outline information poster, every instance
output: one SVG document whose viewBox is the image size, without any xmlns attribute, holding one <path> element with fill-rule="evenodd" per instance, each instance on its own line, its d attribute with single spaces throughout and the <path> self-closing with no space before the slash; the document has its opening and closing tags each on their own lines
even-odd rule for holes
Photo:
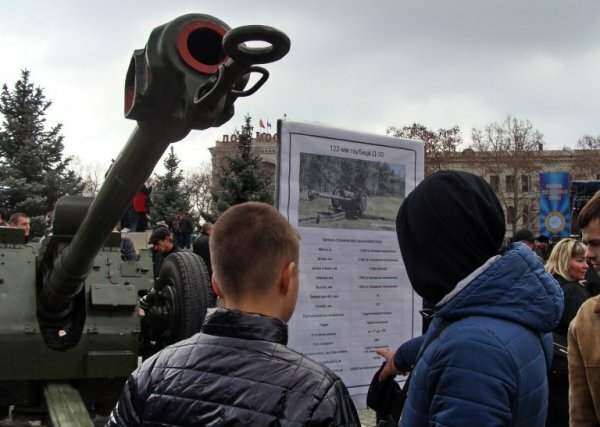
<svg viewBox="0 0 600 427">
<path fill-rule="evenodd" d="M 278 125 L 279 142 L 278 175 L 278 208 L 298 230 L 301 238 L 300 261 L 300 290 L 296 311 L 289 325 L 289 346 L 324 364 L 339 375 L 353 395 L 365 394 L 375 372 L 383 361 L 374 351 L 379 348 L 395 349 L 399 344 L 421 333 L 422 322 L 419 313 L 422 303 L 410 286 L 402 260 L 395 230 L 395 220 L 398 209 L 406 196 L 423 177 L 423 146 L 421 142 L 360 133 L 303 123 L 280 121 Z"/>
</svg>

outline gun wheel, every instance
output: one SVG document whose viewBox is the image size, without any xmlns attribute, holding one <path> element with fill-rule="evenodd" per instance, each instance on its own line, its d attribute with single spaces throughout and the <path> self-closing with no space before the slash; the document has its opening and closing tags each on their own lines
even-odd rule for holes
<svg viewBox="0 0 600 427">
<path fill-rule="evenodd" d="M 177 252 L 166 257 L 160 272 L 159 280 L 164 287 L 163 292 L 167 299 L 170 335 L 168 344 L 187 338 L 198 332 L 204 320 L 208 308 L 216 306 L 216 297 L 212 289 L 207 269 L 201 257 L 191 252 Z"/>
<path fill-rule="evenodd" d="M 365 192 L 361 190 L 360 190 L 357 195 L 358 209 L 359 213 L 362 215 L 366 212 L 367 208 L 367 196 Z"/>
<path fill-rule="evenodd" d="M 342 206 L 342 201 L 339 199 L 331 199 L 331 203 L 333 208 L 337 210 L 341 208 Z M 334 189 L 334 190 L 332 194 L 336 196 L 344 197 L 344 193 L 343 189 L 339 188 Z"/>
</svg>

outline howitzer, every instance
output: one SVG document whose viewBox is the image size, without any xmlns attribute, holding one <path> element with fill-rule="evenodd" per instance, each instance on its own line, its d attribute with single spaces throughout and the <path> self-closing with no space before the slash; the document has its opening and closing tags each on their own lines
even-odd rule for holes
<svg viewBox="0 0 600 427">
<path fill-rule="evenodd" d="M 331 193 L 320 192 L 313 190 L 309 190 L 307 194 L 309 200 L 313 200 L 317 198 L 321 198 L 330 199 L 331 203 L 331 210 L 335 213 L 339 213 L 344 212 L 347 218 L 355 219 L 366 212 L 367 208 L 367 195 L 361 188 L 354 191 L 345 190 L 341 188 L 337 188 Z"/>
<path fill-rule="evenodd" d="M 96 198 L 68 196 L 59 200 L 55 208 L 52 228 L 40 245 L 22 245 L 21 229 L 0 229 L 0 400 L 0 420 L 9 407 L 44 405 L 41 399 L 43 389 L 52 424 L 59 426 L 64 415 L 77 425 L 91 422 L 72 418 L 89 411 L 102 412 L 114 405 L 127 375 L 136 367 L 144 340 L 158 341 L 164 345 L 186 337 L 198 331 L 211 300 L 209 277 L 201 258 L 190 252 L 175 253 L 167 257 L 159 278 L 153 278 L 150 251 L 142 248 L 139 261 L 122 261 L 120 257 L 120 235 L 113 230 L 137 191 L 147 179 L 170 143 L 181 140 L 192 130 L 220 126 L 233 116 L 235 99 L 253 94 L 269 77 L 268 71 L 258 65 L 276 61 L 286 55 L 290 47 L 289 38 L 279 30 L 264 26 L 245 26 L 232 29 L 216 18 L 200 14 L 187 14 L 153 30 L 144 49 L 135 50 L 126 75 L 124 109 L 126 118 L 138 121 L 134 131 L 110 169 Z M 152 297 L 147 302 L 144 324 L 139 321 L 137 302 L 151 288 Z M 251 73 L 261 74 L 258 82 L 246 89 Z M 251 48 L 245 44 L 252 41 L 266 42 L 267 47 Z"/>
</svg>

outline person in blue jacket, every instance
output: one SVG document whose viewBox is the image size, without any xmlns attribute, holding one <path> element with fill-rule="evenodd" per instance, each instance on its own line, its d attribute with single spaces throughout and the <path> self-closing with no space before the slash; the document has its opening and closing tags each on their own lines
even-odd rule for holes
<svg viewBox="0 0 600 427">
<path fill-rule="evenodd" d="M 548 401 L 547 371 L 552 358 L 552 330 L 558 325 L 563 309 L 562 290 L 554 278 L 544 271 L 544 266 L 532 250 L 522 243 L 515 243 L 499 254 L 505 232 L 505 222 L 502 207 L 489 184 L 476 175 L 455 171 L 442 171 L 429 176 L 410 193 L 401 206 L 396 219 L 397 231 L 402 256 L 411 285 L 418 295 L 435 304 L 435 314 L 427 333 L 404 344 L 395 352 L 383 350 L 377 352 L 387 360 L 379 379 L 412 369 L 408 392 L 399 425 L 412 427 L 427 426 L 514 426 L 541 427 L 545 425 Z"/>
</svg>

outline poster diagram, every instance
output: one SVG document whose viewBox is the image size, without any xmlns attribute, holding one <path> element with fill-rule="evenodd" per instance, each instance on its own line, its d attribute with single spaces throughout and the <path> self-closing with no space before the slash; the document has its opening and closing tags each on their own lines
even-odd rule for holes
<svg viewBox="0 0 600 427">
<path fill-rule="evenodd" d="M 298 226 L 303 227 L 391 230 L 395 230 L 395 215 L 405 195 L 405 165 L 391 164 L 378 161 L 371 161 L 304 153 L 300 153 L 300 189 L 299 199 Z"/>
<path fill-rule="evenodd" d="M 326 365 L 341 377 L 352 394 L 365 394 L 374 373 L 383 361 L 374 353 L 377 348 L 395 348 L 404 341 L 421 333 L 421 300 L 412 290 L 404 268 L 395 230 L 395 220 L 398 209 L 405 197 L 423 177 L 423 146 L 420 142 L 366 134 L 302 123 L 279 121 L 278 208 L 298 230 L 301 236 L 300 259 L 300 290 L 296 310 L 289 325 L 289 346 Z"/>
</svg>

